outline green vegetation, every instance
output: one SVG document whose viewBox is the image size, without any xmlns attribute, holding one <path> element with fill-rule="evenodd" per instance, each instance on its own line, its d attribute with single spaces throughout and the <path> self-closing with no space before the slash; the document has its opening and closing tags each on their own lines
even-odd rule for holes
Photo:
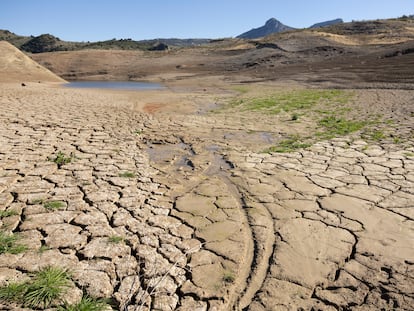
<svg viewBox="0 0 414 311">
<path fill-rule="evenodd" d="M 274 120 L 278 122 L 296 121 L 291 126 L 298 125 L 298 133 L 306 131 L 306 137 L 298 135 L 288 136 L 275 145 L 263 151 L 270 153 L 274 152 L 285 153 L 308 147 L 315 142 L 344 136 L 359 132 L 363 139 L 377 142 L 386 139 L 391 140 L 396 144 L 405 143 L 403 138 L 390 134 L 386 126 L 391 127 L 395 121 L 384 119 L 384 115 L 376 114 L 366 115 L 353 104 L 354 93 L 342 90 L 324 90 L 311 89 L 307 90 L 295 90 L 287 92 L 275 92 L 268 95 L 247 96 L 254 93 L 248 90 L 242 92 L 229 103 L 227 108 L 269 115 L 278 114 L 283 116 Z"/>
<path fill-rule="evenodd" d="M 124 241 L 123 237 L 119 236 L 117 236 L 113 235 L 115 236 L 111 236 L 108 238 L 108 242 L 111 243 L 116 244 L 120 243 Z"/>
<path fill-rule="evenodd" d="M 62 51 L 66 50 L 64 45 L 62 41 L 58 38 L 52 35 L 48 34 L 43 34 L 41 35 L 33 38 L 21 45 L 21 49 L 28 52 L 35 53 L 39 53 L 57 51 Z"/>
<path fill-rule="evenodd" d="M 369 137 L 370 139 L 375 141 L 379 141 L 385 138 L 386 136 L 383 131 L 379 130 L 375 130 L 369 133 Z"/>
<path fill-rule="evenodd" d="M 133 178 L 135 177 L 135 173 L 131 172 L 122 172 L 124 173 L 120 173 L 119 176 L 119 177 L 128 178 Z"/>
<path fill-rule="evenodd" d="M 27 286 L 23 283 L 11 283 L 6 286 L 0 288 L 0 300 L 9 301 L 9 302 L 22 300 L 25 292 L 27 290 Z"/>
<path fill-rule="evenodd" d="M 44 202 L 43 206 L 45 209 L 52 210 L 59 209 L 65 207 L 65 202 L 61 201 L 50 201 L 45 203 Z"/>
<path fill-rule="evenodd" d="M 7 285 L 0 288 L 0 300 L 6 301 L 18 304 L 21 306 L 39 310 L 45 309 L 53 305 L 60 304 L 56 310 L 61 311 L 101 311 L 109 309 L 109 304 L 103 299 L 96 299 L 88 296 L 84 296 L 79 303 L 74 304 L 70 304 L 64 301 L 64 295 L 71 286 L 71 275 L 64 269 L 49 266 L 42 269 L 37 272 L 32 274 L 28 280 L 21 282 L 12 282 Z"/>
<path fill-rule="evenodd" d="M 17 211 L 13 210 L 6 210 L 4 211 L 0 211 L 0 218 L 8 217 L 10 216 L 14 216 L 19 214 Z"/>
<path fill-rule="evenodd" d="M 291 120 L 292 121 L 297 121 L 299 118 L 299 114 L 298 113 L 294 113 L 293 115 L 292 113 Z"/>
<path fill-rule="evenodd" d="M 223 281 L 226 283 L 233 283 L 235 280 L 235 276 L 233 272 L 231 271 L 226 270 L 224 273 L 223 277 Z"/>
<path fill-rule="evenodd" d="M 109 306 L 107 302 L 103 299 L 96 299 L 91 297 L 85 296 L 84 296 L 80 302 L 76 304 L 71 304 L 65 303 L 64 305 L 57 308 L 57 311 L 101 311 L 107 309 Z"/>
<path fill-rule="evenodd" d="M 27 283 L 27 290 L 24 294 L 23 298 L 24 302 L 24 305 L 27 305 L 31 307 L 41 307 L 39 306 L 47 307 L 54 301 L 62 298 L 61 296 L 65 293 L 67 289 L 70 285 L 70 277 L 66 270 L 54 267 L 46 267 L 35 274 L 32 279 L 31 282 Z"/>
<path fill-rule="evenodd" d="M 393 140 L 394 144 L 400 144 L 404 142 L 404 140 L 400 137 L 394 137 Z"/>
<path fill-rule="evenodd" d="M 19 235 L 2 231 L 0 231 L 0 254 L 7 253 L 14 254 L 18 254 L 23 252 L 27 250 L 27 246 L 24 245 L 19 243 L 20 237 Z"/>
<path fill-rule="evenodd" d="M 60 169 L 63 165 L 70 163 L 72 161 L 73 157 L 72 155 L 68 157 L 62 152 L 60 150 L 56 155 L 55 157 L 49 157 L 49 160 L 57 164 Z"/>
<path fill-rule="evenodd" d="M 267 113 L 276 114 L 283 112 L 292 112 L 309 109 L 319 104 L 344 104 L 348 102 L 351 96 L 351 93 L 339 90 L 298 90 L 296 91 L 276 93 L 265 97 L 245 98 L 233 100 L 230 104 L 233 107 L 239 106 L 246 111 L 263 111 Z"/>
<path fill-rule="evenodd" d="M 317 135 L 324 139 L 328 139 L 340 136 L 344 136 L 360 130 L 367 125 L 367 121 L 361 121 L 347 120 L 343 118 L 338 118 L 334 116 L 329 116 L 322 119 L 318 122 L 318 125 L 323 128 L 323 132 L 318 132 Z"/>
<path fill-rule="evenodd" d="M 0 30 L 0 40 L 6 40 L 20 49 L 32 53 L 63 51 L 74 51 L 88 49 L 124 50 L 134 50 L 155 51 L 161 47 L 166 46 L 178 48 L 182 47 L 198 45 L 209 43 L 210 39 L 157 39 L 136 41 L 129 38 L 118 39 L 114 38 L 109 40 L 94 42 L 74 42 L 64 41 L 50 34 L 42 34 L 36 37 L 30 36 L 20 36 L 6 30 Z"/>
<path fill-rule="evenodd" d="M 295 151 L 299 149 L 306 148 L 310 147 L 312 145 L 310 143 L 306 143 L 302 141 L 301 137 L 297 135 L 293 136 L 291 136 L 288 138 L 279 142 L 276 146 L 273 146 L 263 151 L 263 152 L 268 153 L 274 153 L 272 152 L 281 153 L 286 153 Z"/>
<path fill-rule="evenodd" d="M 11 283 L 8 285 L 0 288 L 0 298 L 7 301 L 19 303 L 24 306 L 32 308 L 47 308 L 53 303 L 62 300 L 64 294 L 70 286 L 70 276 L 66 270 L 54 267 L 47 267 L 32 275 L 30 280 L 20 283 Z"/>
<path fill-rule="evenodd" d="M 39 253 L 42 253 L 48 250 L 50 250 L 50 247 L 46 245 L 41 245 L 39 249 L 38 250 Z"/>
<path fill-rule="evenodd" d="M 242 94 L 229 103 L 229 107 L 244 111 L 255 111 L 267 114 L 290 114 L 290 119 L 284 119 L 287 121 L 298 121 L 313 122 L 317 128 L 310 133 L 307 133 L 308 137 L 302 137 L 299 135 L 289 136 L 276 145 L 269 148 L 263 152 L 277 152 L 282 153 L 289 152 L 308 147 L 313 143 L 319 140 L 331 139 L 337 137 L 345 136 L 366 129 L 368 139 L 377 141 L 385 138 L 385 134 L 380 130 L 370 130 L 370 126 L 378 124 L 381 120 L 381 116 L 370 116 L 366 119 L 362 119 L 356 110 L 352 108 L 351 101 L 354 95 L 352 92 L 340 90 L 312 90 L 298 90 L 287 92 L 274 93 L 270 95 L 250 98 Z"/>
</svg>

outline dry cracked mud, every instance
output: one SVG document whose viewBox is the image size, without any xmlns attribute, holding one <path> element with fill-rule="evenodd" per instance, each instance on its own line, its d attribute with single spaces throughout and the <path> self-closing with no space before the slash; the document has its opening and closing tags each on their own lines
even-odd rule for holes
<svg viewBox="0 0 414 311">
<path fill-rule="evenodd" d="M 298 131 L 289 124 L 275 122 L 274 115 L 260 116 L 248 112 L 208 113 L 206 107 L 214 107 L 219 100 L 233 95 L 227 90 L 189 92 L 176 89 L 164 90 L 163 101 L 155 103 L 149 93 L 117 93 L 79 90 L 33 85 L 24 88 L 5 83 L 1 88 L 0 137 L 0 211 L 14 211 L 13 215 L 1 218 L 1 226 L 11 232 L 20 233 L 29 249 L 22 254 L 0 254 L 0 284 L 24 278 L 26 274 L 48 265 L 60 266 L 72 271 L 75 287 L 67 296 L 68 301 L 78 301 L 84 289 L 90 296 L 112 298 L 118 310 L 411 310 L 414 304 L 414 195 L 413 96 L 409 91 L 387 90 L 358 91 L 358 100 L 369 104 L 370 110 L 393 114 L 395 121 L 393 130 L 405 141 L 385 140 L 370 142 L 356 135 L 315 142 L 310 148 L 289 153 L 266 153 L 260 152 L 287 133 Z M 199 107 L 194 112 L 166 107 L 169 99 L 177 95 Z M 16 310 L 15 306 L 2 304 L 2 310 Z M 59 154 L 69 163 L 55 163 Z M 144 110 L 145 97 L 152 99 Z"/>
</svg>

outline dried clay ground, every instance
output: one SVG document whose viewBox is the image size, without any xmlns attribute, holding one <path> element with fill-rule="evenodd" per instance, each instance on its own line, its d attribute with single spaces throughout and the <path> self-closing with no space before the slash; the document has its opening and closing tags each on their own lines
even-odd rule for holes
<svg viewBox="0 0 414 311">
<path fill-rule="evenodd" d="M 275 51 L 275 46 L 257 48 L 250 42 L 232 42 L 232 48 L 189 49 L 154 55 L 121 51 L 62 52 L 33 55 L 35 59 L 66 78 L 73 72 L 73 65 L 98 55 L 110 65 L 99 79 L 121 78 L 132 73 L 120 70 L 126 58 L 122 54 L 144 59 L 134 74 L 148 80 L 165 81 L 165 89 L 152 91 L 77 90 L 50 83 L 60 80 L 49 71 L 38 72 L 30 59 L 6 44 L 0 46 L 8 56 L 8 63 L 0 87 L 0 204 L 2 232 L 15 234 L 26 247 L 22 252 L 1 252 L 0 257 L 0 286 L 24 280 L 46 265 L 70 270 L 71 284 L 63 299 L 74 304 L 84 295 L 109 299 L 115 310 L 413 310 L 414 300 L 414 92 L 412 42 L 404 37 L 401 42 L 367 43 L 330 41 L 330 48 L 316 48 L 325 37 L 296 33 L 297 38 L 278 38 L 284 49 Z M 1 300 L 1 310 L 31 310 L 17 301 Z M 91 68 L 77 67 L 84 78 L 95 77 L 99 66 L 89 60 Z M 62 301 L 56 300 L 48 308 L 53 311 Z M 288 51 L 287 41 L 297 49 Z M 343 35 L 342 40 L 357 40 Z"/>
</svg>

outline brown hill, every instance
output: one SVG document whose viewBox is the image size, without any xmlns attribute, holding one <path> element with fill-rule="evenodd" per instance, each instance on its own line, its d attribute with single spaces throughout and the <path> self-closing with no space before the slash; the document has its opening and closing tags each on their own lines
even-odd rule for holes
<svg viewBox="0 0 414 311">
<path fill-rule="evenodd" d="M 281 33 L 256 40 L 234 39 L 213 40 L 208 44 L 159 52 L 108 50 L 87 50 L 31 54 L 33 59 L 60 76 L 68 80 L 169 80 L 174 81 L 196 76 L 240 76 L 244 79 L 253 80 L 278 80 L 282 79 L 315 84 L 326 84 L 330 87 L 334 84 L 338 87 L 367 87 L 372 84 L 382 83 L 387 89 L 393 84 L 403 83 L 399 87 L 414 88 L 414 20 L 386 20 L 348 23 L 315 30 L 300 30 Z"/>
<path fill-rule="evenodd" d="M 12 45 L 5 41 L 0 41 L 0 82 L 39 82 L 37 81 L 46 82 L 66 82 L 61 78 L 36 62 Z"/>
</svg>

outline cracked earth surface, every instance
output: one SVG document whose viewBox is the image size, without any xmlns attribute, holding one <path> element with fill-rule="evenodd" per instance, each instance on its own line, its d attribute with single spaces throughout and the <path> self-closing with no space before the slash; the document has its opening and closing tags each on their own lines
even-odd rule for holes
<svg viewBox="0 0 414 311">
<path fill-rule="evenodd" d="M 395 130 L 406 138 L 404 145 L 388 141 L 370 143 L 356 136 L 318 142 L 307 149 L 287 154 L 261 153 L 264 145 L 289 128 L 279 128 L 272 116 L 256 119 L 249 114 L 162 113 L 151 114 L 139 112 L 130 97 L 111 93 L 40 87 L 18 88 L 4 85 L 1 89 L 0 138 L 0 210 L 18 213 L 1 219 L 3 228 L 21 234 L 29 250 L 21 254 L 0 254 L 0 283 L 23 278 L 26 274 L 48 265 L 62 266 L 72 271 L 76 287 L 68 295 L 68 300 L 77 301 L 84 290 L 92 296 L 113 298 L 121 310 L 411 310 L 414 303 L 414 192 L 413 97 L 409 92 L 387 91 L 361 92 L 359 99 L 382 102 L 378 109 L 395 110 L 397 122 Z M 71 156 L 71 162 L 62 166 L 50 161 L 59 151 Z M 201 92 L 191 98 L 205 106 L 214 105 L 214 100 Z M 61 201 L 59 208 L 47 210 L 45 202 Z M 245 134 L 248 128 L 258 132 Z M 15 310 L 5 304 L 3 310 Z"/>
</svg>

